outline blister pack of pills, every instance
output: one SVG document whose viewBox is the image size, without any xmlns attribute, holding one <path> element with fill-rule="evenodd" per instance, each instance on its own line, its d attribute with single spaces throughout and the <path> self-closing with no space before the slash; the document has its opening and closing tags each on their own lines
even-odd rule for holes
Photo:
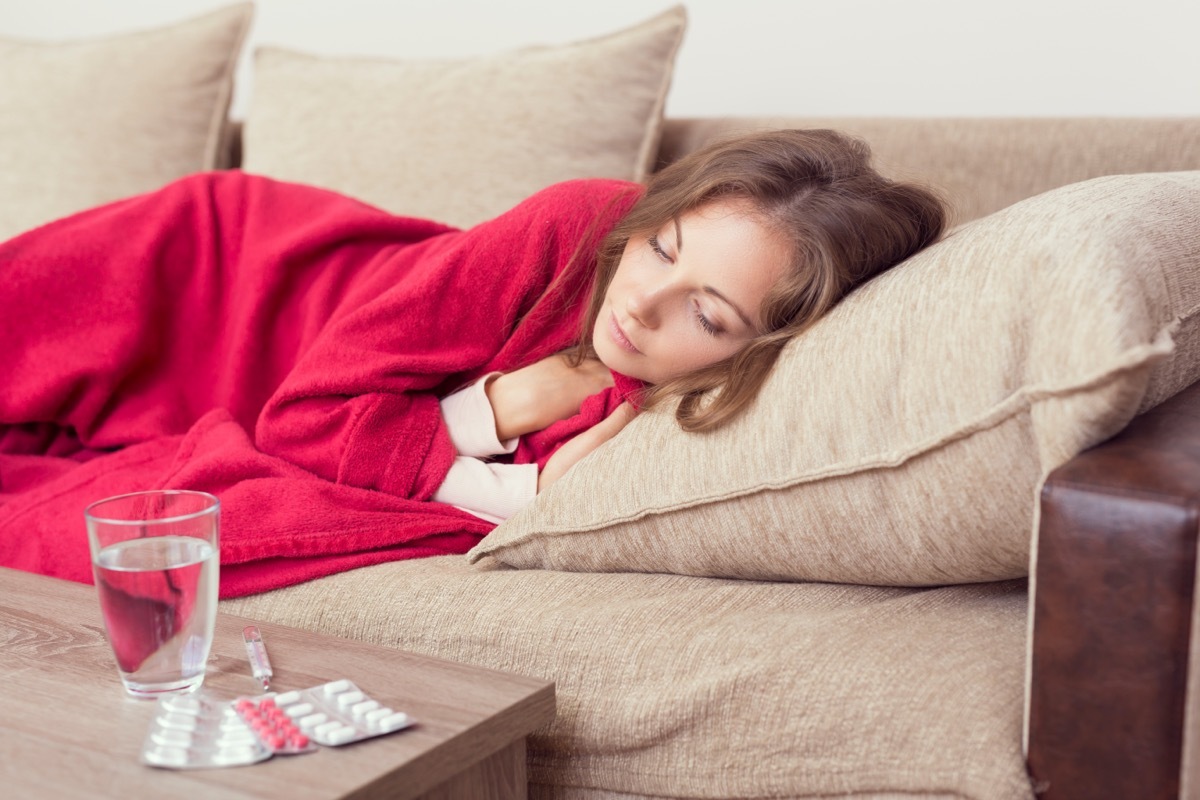
<svg viewBox="0 0 1200 800">
<path fill-rule="evenodd" d="M 142 748 L 142 762 L 157 767 L 184 769 L 235 766 L 255 763 L 277 755 L 293 755 L 316 751 L 316 744 L 338 746 L 402 730 L 413 725 L 409 716 L 373 700 L 347 679 L 340 679 L 306 689 L 219 701 L 205 694 L 162 697 Z"/>
<path fill-rule="evenodd" d="M 202 694 L 167 696 L 160 699 L 142 749 L 142 762 L 153 766 L 180 769 L 235 766 L 254 763 L 270 758 L 273 754 L 229 703 Z"/>
<path fill-rule="evenodd" d="M 275 695 L 267 695 L 257 699 L 239 698 L 232 705 L 234 711 L 272 754 L 295 754 L 314 750 L 315 746 L 297 725 L 293 717 L 277 705 Z"/>
<path fill-rule="evenodd" d="M 401 730 L 413 724 L 408 715 L 381 704 L 368 696 L 349 680 L 339 679 L 304 690 L 290 691 L 274 695 L 274 705 L 297 722 L 301 731 L 323 746 L 338 746 Z M 264 701 L 269 695 L 251 699 L 258 701 Z"/>
</svg>

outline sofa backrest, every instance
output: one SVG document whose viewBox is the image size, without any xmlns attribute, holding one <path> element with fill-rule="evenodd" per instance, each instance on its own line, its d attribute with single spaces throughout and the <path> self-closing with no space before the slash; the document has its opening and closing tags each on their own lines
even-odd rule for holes
<svg viewBox="0 0 1200 800">
<path fill-rule="evenodd" d="M 932 118 L 733 117 L 721 118 L 667 119 L 658 156 L 660 167 L 716 139 L 754 130 L 785 127 L 838 129 L 865 139 L 871 145 L 879 170 L 890 177 L 921 181 L 940 191 L 954 208 L 954 221 L 960 223 L 989 214 L 1022 199 L 1065 185 L 1103 175 L 1200 169 L 1200 118 Z"/>
<path fill-rule="evenodd" d="M 871 145 L 879 169 L 890 177 L 921 182 L 938 190 L 953 207 L 953 222 L 960 223 L 990 214 L 1015 202 L 1064 185 L 1104 175 L 1191 170 L 1200 170 L 1200 117 L 1160 118 L 1141 117 L 1107 118 L 798 117 L 747 117 L 669 118 L 665 121 L 658 157 L 659 168 L 712 141 L 750 131 L 775 128 L 833 128 L 861 137 Z M 221 166 L 230 167 L 241 164 L 241 122 L 232 122 Z"/>
</svg>

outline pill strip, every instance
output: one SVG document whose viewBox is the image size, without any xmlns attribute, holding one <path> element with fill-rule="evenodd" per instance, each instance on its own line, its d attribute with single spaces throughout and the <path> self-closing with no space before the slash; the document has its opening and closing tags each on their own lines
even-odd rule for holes
<svg viewBox="0 0 1200 800">
<path fill-rule="evenodd" d="M 274 704 L 285 715 L 295 721 L 302 733 L 321 745 L 338 746 L 398 731 L 411 726 L 413 722 L 407 714 L 395 710 L 369 697 L 348 679 L 339 679 L 307 689 L 249 699 L 254 702 L 273 698 Z"/>
<path fill-rule="evenodd" d="M 179 769 L 224 767 L 256 763 L 271 757 L 273 753 L 259 738 L 227 702 L 189 695 L 161 697 L 142 749 L 142 761 L 152 766 Z"/>
<path fill-rule="evenodd" d="M 265 746 L 274 754 L 296 754 L 313 750 L 315 746 L 285 711 L 278 706 L 273 696 L 266 696 L 257 701 L 246 698 L 240 698 L 233 703 L 233 708 L 240 717 Z"/>
<path fill-rule="evenodd" d="M 216 699 L 206 694 L 161 697 L 142 749 L 142 761 L 152 766 L 175 769 L 223 767 L 256 763 L 276 755 L 290 755 L 315 751 L 318 744 L 334 747 L 402 730 L 414 724 L 409 717 L 369 697 L 349 680 L 339 679 L 307 689 L 239 698 L 231 702 Z"/>
</svg>

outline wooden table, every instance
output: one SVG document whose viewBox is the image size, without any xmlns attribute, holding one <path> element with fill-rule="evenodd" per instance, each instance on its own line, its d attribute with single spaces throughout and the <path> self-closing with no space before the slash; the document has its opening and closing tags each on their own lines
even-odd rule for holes
<svg viewBox="0 0 1200 800">
<path fill-rule="evenodd" d="M 7 797 L 285 798 L 522 798 L 526 797 L 525 736 L 555 717 L 554 683 L 449 662 L 383 647 L 220 614 L 204 688 L 228 698 L 262 691 L 250 675 L 241 629 L 251 623 L 259 625 L 274 668 L 271 690 L 303 689 L 337 678 L 351 678 L 366 694 L 410 715 L 417 724 L 408 730 L 344 746 L 232 768 L 176 771 L 149 767 L 139 762 L 142 745 L 157 702 L 130 698 L 123 690 L 104 632 L 94 587 L 0 568 L 0 794 Z"/>
</svg>

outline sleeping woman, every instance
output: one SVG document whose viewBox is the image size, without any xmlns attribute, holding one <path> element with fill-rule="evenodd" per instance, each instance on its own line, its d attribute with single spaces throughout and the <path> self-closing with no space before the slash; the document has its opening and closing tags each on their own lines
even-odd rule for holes
<svg viewBox="0 0 1200 800">
<path fill-rule="evenodd" d="M 708 431 L 735 417 L 756 396 L 781 350 L 854 288 L 939 238 L 945 224 L 944 206 L 930 190 L 884 178 L 871 165 L 867 145 L 831 130 L 784 130 L 752 134 L 711 145 L 661 170 L 643 185 L 611 180 L 576 180 L 546 188 L 503 215 L 465 230 L 385 212 L 332 192 L 231 171 L 191 176 L 157 191 L 72 215 L 0 245 L 0 564 L 87 581 L 91 573 L 77 518 L 86 503 L 109 494 L 166 486 L 211 491 L 223 498 L 222 594 L 246 593 L 377 561 L 464 550 L 618 432 L 638 413 L 670 407 L 684 431 Z"/>
</svg>

